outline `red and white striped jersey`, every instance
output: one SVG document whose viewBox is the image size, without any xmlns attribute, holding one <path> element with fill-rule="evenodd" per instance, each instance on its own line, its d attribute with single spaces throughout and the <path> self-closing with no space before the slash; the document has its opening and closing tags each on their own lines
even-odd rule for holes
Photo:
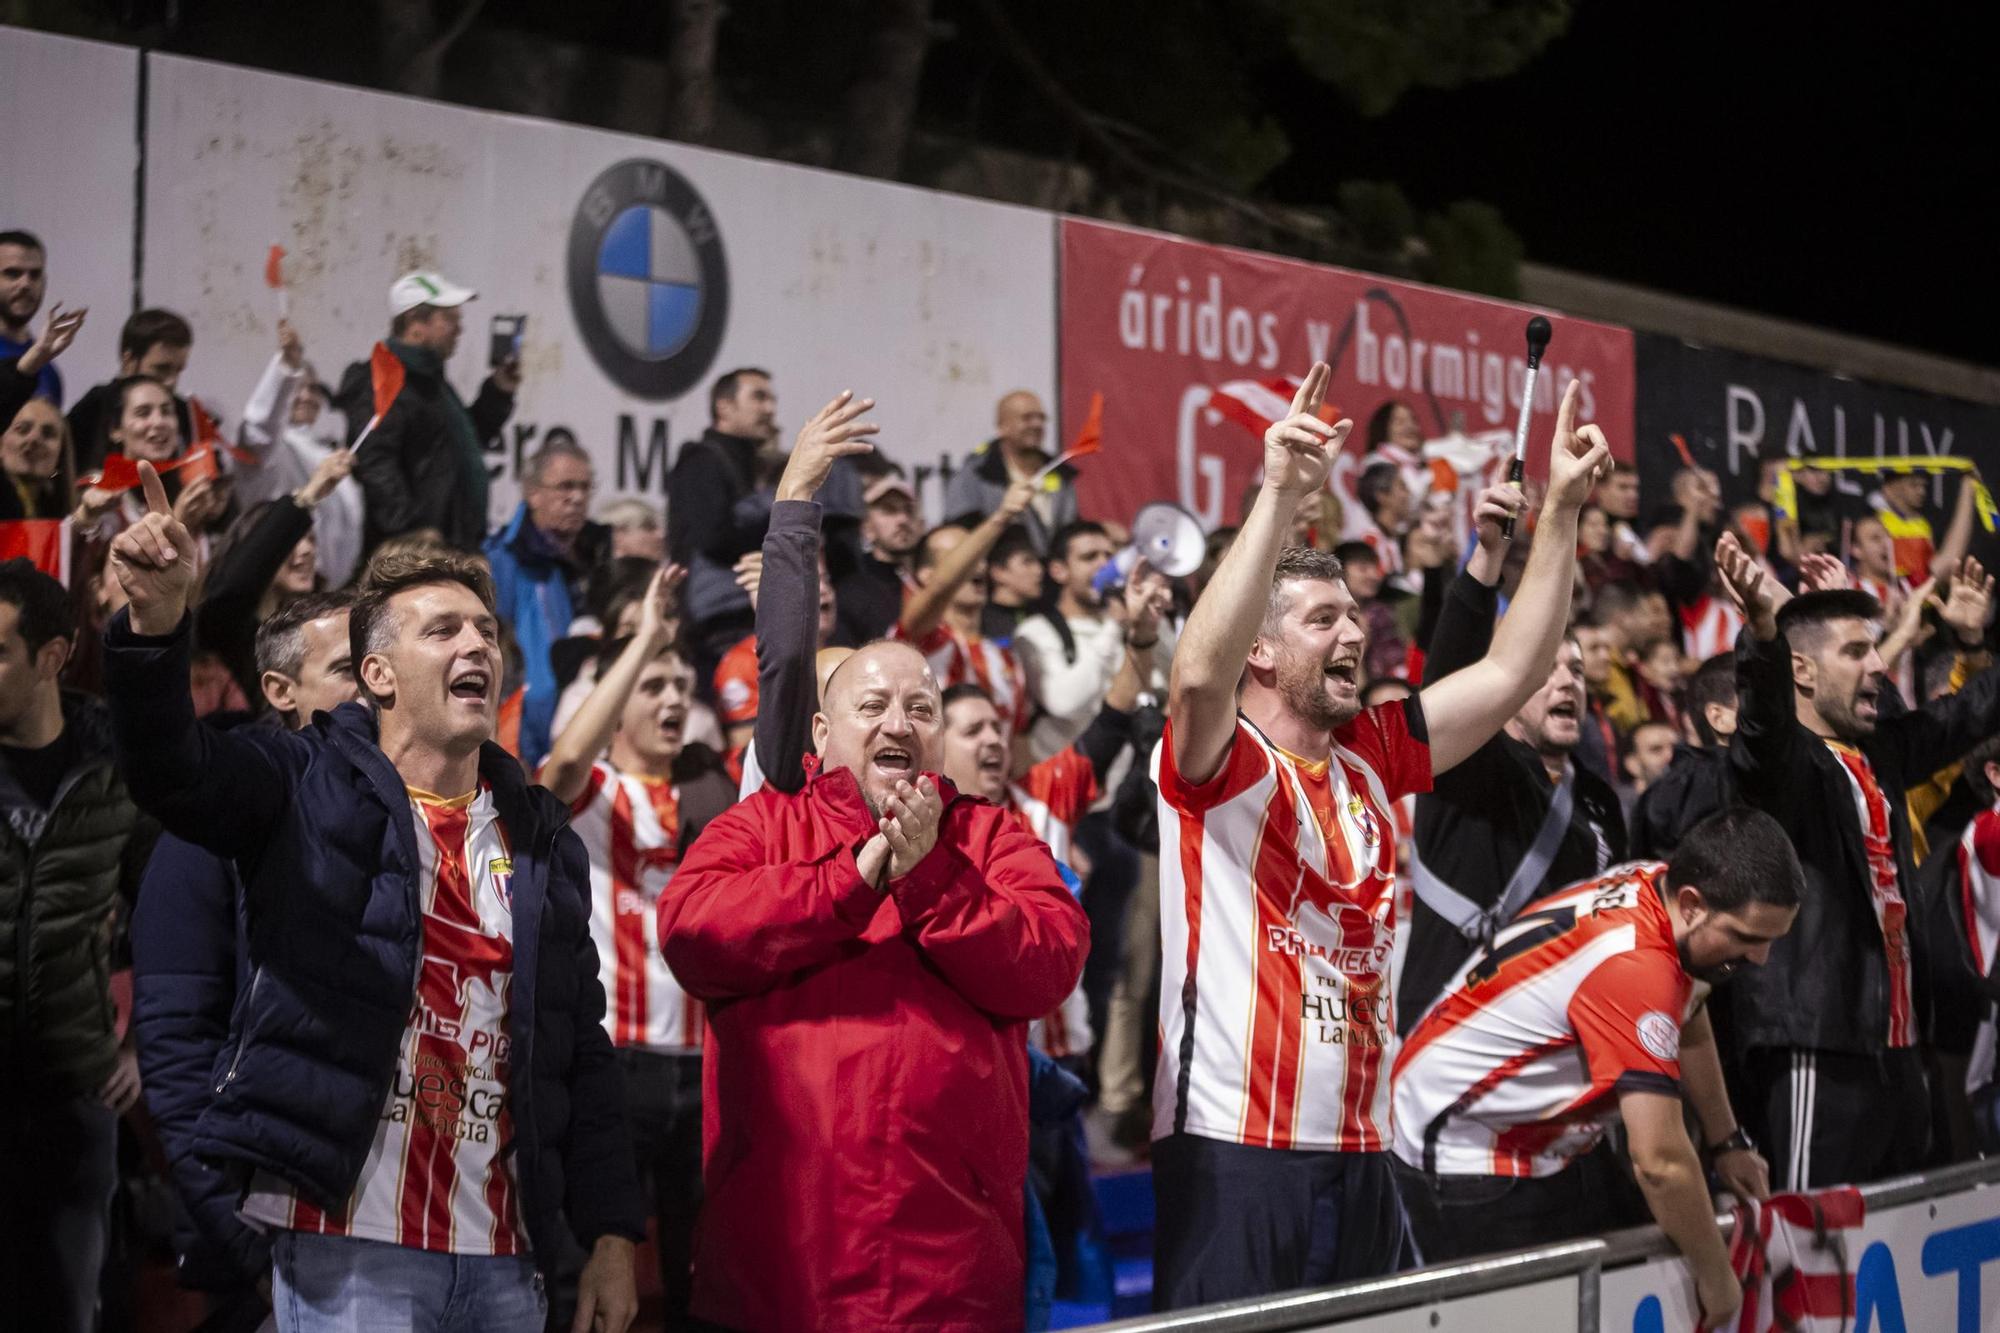
<svg viewBox="0 0 2000 1333">
<path fill-rule="evenodd" d="M 687 995 L 669 971 L 658 940 L 657 903 L 679 860 L 679 792 L 670 782 L 623 773 L 602 758 L 593 765 L 585 790 L 572 806 L 572 826 L 588 853 L 591 879 L 591 934 L 598 953 L 606 1003 L 604 1024 L 615 1046 L 673 1052 L 700 1049 L 704 1023 L 700 1002 Z"/>
<path fill-rule="evenodd" d="M 1684 653 L 1697 662 L 1704 662 L 1716 655 L 1733 650 L 1744 621 L 1740 613 L 1726 597 L 1705 593 L 1701 598 L 1679 609 Z"/>
<path fill-rule="evenodd" d="M 973 683 L 984 689 L 1007 725 L 1011 735 L 1024 735 L 1033 719 L 1034 707 L 1022 666 L 1011 649 L 978 636 L 966 635 L 943 623 L 914 646 L 925 656 L 941 691 L 962 683 Z M 891 630 L 890 638 L 904 639 L 900 624 Z"/>
<path fill-rule="evenodd" d="M 289 1185 L 268 1171 L 256 1174 L 241 1211 L 251 1221 L 288 1229 L 358 1237 L 425 1250 L 482 1255 L 526 1254 L 526 1234 L 511 1158 L 501 1152 L 513 1135 L 507 1092 L 510 1051 L 507 1023 L 512 966 L 512 858 L 488 788 L 453 800 L 411 790 L 421 889 L 422 959 L 409 1021 L 389 1094 L 354 1193 L 342 1207 L 326 1212 L 295 1196 Z"/>
<path fill-rule="evenodd" d="M 1409 1165 L 1440 1175 L 1548 1176 L 1596 1145 L 1616 1111 L 1616 1092 L 1633 1089 L 1679 1093 L 1679 1035 L 1696 997 L 1695 985 L 1682 968 L 1660 886 L 1667 866 L 1655 862 L 1627 864 L 1533 902 L 1461 970 L 1407 1038 L 1395 1062 L 1395 1153 Z"/>
<path fill-rule="evenodd" d="M 1152 772 L 1159 791 L 1162 962 L 1160 1067 L 1155 1089 L 1154 1138 L 1180 1132 L 1251 1145 L 1300 1150 L 1379 1151 L 1385 1144 L 1390 1106 L 1384 1061 L 1395 1032 L 1390 971 L 1395 913 L 1395 841 L 1391 803 L 1405 794 L 1430 790 L 1432 775 L 1420 704 L 1415 698 L 1368 710 L 1335 732 L 1332 758 L 1316 764 L 1279 750 L 1239 716 L 1228 756 L 1208 783 L 1191 785 L 1174 771 L 1171 724 L 1154 754 Z"/>
<path fill-rule="evenodd" d="M 1891 1049 L 1915 1045 L 1912 952 L 1907 927 L 1907 903 L 1902 893 L 1887 802 L 1865 756 L 1859 750 L 1830 738 L 1823 741 L 1841 764 L 1850 782 L 1870 873 L 1869 895 L 1883 940 L 1889 987 L 1889 1015 L 1886 1042 Z"/>
<path fill-rule="evenodd" d="M 1973 972 L 1983 977 L 1990 972 L 2000 954 L 2000 804 L 1976 814 L 1959 841 L 1958 859 L 1966 937 L 1970 946 Z"/>
<path fill-rule="evenodd" d="M 1088 758 L 1071 746 L 1032 767 L 1008 789 L 1007 806 L 1028 830 L 1047 845 L 1053 858 L 1067 867 L 1075 826 L 1099 796 L 1095 770 Z M 1087 1054 L 1093 1043 L 1093 1033 L 1081 979 L 1058 1011 L 1031 1023 L 1028 1040 L 1053 1057 Z"/>
</svg>

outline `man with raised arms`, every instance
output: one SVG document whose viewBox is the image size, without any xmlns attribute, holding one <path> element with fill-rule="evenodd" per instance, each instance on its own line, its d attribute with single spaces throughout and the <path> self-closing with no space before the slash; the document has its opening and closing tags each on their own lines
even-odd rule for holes
<svg viewBox="0 0 2000 1333">
<path fill-rule="evenodd" d="M 1519 591 L 1483 659 L 1409 698 L 1363 712 L 1358 689 L 1364 633 L 1337 560 L 1316 550 L 1283 548 L 1299 503 L 1321 487 L 1352 423 L 1325 424 L 1319 413 L 1331 371 L 1316 363 L 1284 418 L 1265 433 L 1263 485 L 1236 539 L 1188 620 L 1174 664 L 1167 729 L 1153 760 L 1160 801 L 1162 925 L 1161 1060 L 1155 1095 L 1155 1305 L 1164 1309 L 1390 1273 L 1414 1258 L 1387 1159 L 1394 863 L 1391 802 L 1420 790 L 1491 737 L 1548 677 L 1568 617 L 1579 508 L 1611 458 L 1596 426 L 1575 427 L 1578 386 L 1564 394 L 1550 453 L 1548 495 Z"/>
</svg>

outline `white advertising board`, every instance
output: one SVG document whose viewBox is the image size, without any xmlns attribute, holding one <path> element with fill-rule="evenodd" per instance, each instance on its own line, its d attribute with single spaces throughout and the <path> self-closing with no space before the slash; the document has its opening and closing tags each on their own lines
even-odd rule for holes
<svg viewBox="0 0 2000 1333">
<path fill-rule="evenodd" d="M 57 364 L 71 403 L 93 384 L 117 375 L 117 333 L 132 308 L 136 171 L 138 167 L 137 53 L 131 49 L 0 26 L 0 121 L 8 130 L 0 139 L 0 230 L 25 230 L 36 234 L 47 247 L 48 290 L 36 330 L 53 305 L 90 309 L 84 328 Z"/>
<path fill-rule="evenodd" d="M 1846 1257 L 1856 1285 L 1856 1312 L 1848 1333 L 1973 1333 L 2000 1328 L 2000 1189 L 1990 1186 L 1872 1212 L 1846 1242 Z M 1696 1326 L 1696 1300 L 1683 1263 L 1675 1258 L 1604 1272 L 1600 1286 L 1601 1333 L 1682 1333 Z"/>
<path fill-rule="evenodd" d="M 923 494 L 935 513 L 943 493 L 933 470 L 990 435 L 994 402 L 1011 388 L 1030 388 L 1055 404 L 1055 221 L 1053 215 L 596 130 L 488 113 L 170 56 L 149 58 L 144 299 L 190 316 L 198 341 L 184 385 L 234 417 L 274 347 L 276 304 L 262 277 L 270 245 L 284 246 L 292 317 L 322 378 L 331 379 L 388 332 L 388 287 L 402 271 L 431 268 L 478 291 L 449 375 L 468 401 L 487 367 L 491 316 L 525 314 L 524 383 L 502 455 L 493 457 L 495 522 L 514 506 L 518 460 L 549 427 L 567 426 L 597 461 L 600 501 L 612 494 L 661 495 L 670 452 L 707 426 L 707 386 L 721 372 L 747 364 L 773 373 L 785 442 L 818 406 L 844 387 L 877 398 L 885 453 L 927 471 Z"/>
</svg>

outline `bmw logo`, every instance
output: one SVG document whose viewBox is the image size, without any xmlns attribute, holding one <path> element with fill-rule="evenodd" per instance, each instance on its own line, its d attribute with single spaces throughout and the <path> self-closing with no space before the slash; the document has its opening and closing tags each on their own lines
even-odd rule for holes
<svg viewBox="0 0 2000 1333">
<path fill-rule="evenodd" d="M 633 158 L 606 169 L 585 191 L 572 224 L 567 253 L 568 285 L 573 316 L 596 362 L 615 383 L 636 396 L 657 401 L 678 396 L 701 382 L 713 362 L 728 319 L 728 271 L 721 238 L 707 205 L 686 179 L 664 163 Z"/>
</svg>

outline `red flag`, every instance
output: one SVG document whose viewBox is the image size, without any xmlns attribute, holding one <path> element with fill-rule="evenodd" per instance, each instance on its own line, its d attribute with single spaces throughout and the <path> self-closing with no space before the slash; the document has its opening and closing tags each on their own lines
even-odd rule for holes
<svg viewBox="0 0 2000 1333">
<path fill-rule="evenodd" d="M 220 469 L 216 454 L 220 434 L 218 424 L 197 399 L 191 396 L 188 401 L 195 442 L 175 465 L 183 474 L 183 483 L 190 484 L 201 479 L 213 479 L 219 475 Z"/>
<path fill-rule="evenodd" d="M 1100 451 L 1102 446 L 1102 418 L 1104 401 L 1102 392 L 1093 393 L 1087 417 L 1074 441 L 1066 453 L 1067 458 L 1073 460 L 1092 455 Z"/>
<path fill-rule="evenodd" d="M 398 357 L 384 343 L 378 341 L 371 352 L 371 373 L 374 403 L 374 419 L 377 423 L 387 412 L 402 389 L 405 381 L 405 367 Z"/>
<path fill-rule="evenodd" d="M 71 524 L 69 518 L 61 519 L 0 521 L 0 559 L 27 558 L 40 570 L 68 586 Z"/>
<path fill-rule="evenodd" d="M 106 457 L 102 470 L 79 479 L 80 485 L 114 493 L 121 493 L 139 486 L 140 482 L 136 460 L 122 454 L 111 454 Z M 179 458 L 154 464 L 155 472 L 162 476 L 182 468 L 189 468 L 188 482 L 215 475 L 213 447 L 210 443 L 191 447 Z"/>
<path fill-rule="evenodd" d="M 281 289 L 285 286 L 282 270 L 282 265 L 286 252 L 282 246 L 273 243 L 268 252 L 264 273 L 267 286 L 273 289 Z"/>
</svg>

